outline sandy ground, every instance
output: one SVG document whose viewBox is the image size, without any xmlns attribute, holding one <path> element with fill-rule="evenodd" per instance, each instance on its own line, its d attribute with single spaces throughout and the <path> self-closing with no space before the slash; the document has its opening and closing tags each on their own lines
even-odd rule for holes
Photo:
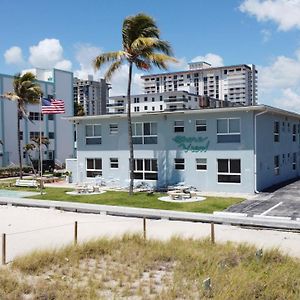
<svg viewBox="0 0 300 300">
<path fill-rule="evenodd" d="M 15 257 L 35 249 L 42 249 L 52 247 L 59 247 L 72 242 L 74 237 L 74 222 L 78 220 L 78 240 L 81 241 L 102 236 L 119 236 L 125 233 L 143 232 L 143 220 L 138 218 L 132 218 L 120 217 L 92 214 L 88 214 L 65 212 L 51 209 L 28 208 L 4 206 L 0 206 L 0 234 L 7 233 L 7 261 L 11 261 Z M 300 234 L 279 231 L 246 229 L 225 225 L 216 225 L 215 230 L 216 242 L 224 242 L 228 241 L 243 242 L 256 245 L 259 248 L 270 248 L 275 247 L 281 249 L 283 252 L 300 258 Z M 147 237 L 152 238 L 167 239 L 174 235 L 186 237 L 201 238 L 208 237 L 210 233 L 210 224 L 186 222 L 162 220 L 147 220 Z M 0 241 L 1 247 L 2 249 L 2 241 Z"/>
</svg>

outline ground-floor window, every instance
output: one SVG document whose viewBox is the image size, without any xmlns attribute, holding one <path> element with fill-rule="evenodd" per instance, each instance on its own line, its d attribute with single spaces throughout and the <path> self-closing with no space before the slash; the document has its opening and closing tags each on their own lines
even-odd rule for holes
<svg viewBox="0 0 300 300">
<path fill-rule="evenodd" d="M 113 169 L 118 169 L 119 165 L 118 162 L 118 158 L 110 158 L 110 168 Z"/>
<path fill-rule="evenodd" d="M 295 153 L 293 153 L 293 157 L 292 168 L 294 170 L 296 170 L 297 156 L 297 154 Z"/>
<path fill-rule="evenodd" d="M 175 158 L 174 161 L 175 169 L 178 170 L 184 170 L 185 166 L 184 164 L 185 162 L 183 158 Z"/>
<path fill-rule="evenodd" d="M 158 178 L 158 174 L 157 159 L 135 159 L 134 162 L 134 179 L 145 180 L 157 180 Z"/>
<path fill-rule="evenodd" d="M 279 155 L 275 155 L 277 156 L 274 156 L 274 171 L 275 175 L 279 175 L 280 172 L 279 167 Z M 288 153 L 288 159 L 289 161 L 289 157 L 290 157 Z"/>
<path fill-rule="evenodd" d="M 240 159 L 219 159 L 217 160 L 218 166 L 218 182 L 223 183 L 240 183 L 241 181 L 241 164 Z"/>
<path fill-rule="evenodd" d="M 86 175 L 87 177 L 91 177 L 102 176 L 102 159 L 100 158 L 87 158 L 86 161 Z"/>
<path fill-rule="evenodd" d="M 196 158 L 196 170 L 207 170 L 207 159 L 205 158 Z"/>
</svg>

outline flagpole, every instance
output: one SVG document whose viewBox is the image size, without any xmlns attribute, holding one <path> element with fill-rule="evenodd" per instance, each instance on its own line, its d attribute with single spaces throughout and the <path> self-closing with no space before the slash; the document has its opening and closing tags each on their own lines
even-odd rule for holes
<svg viewBox="0 0 300 300">
<path fill-rule="evenodd" d="M 43 194 L 42 189 L 43 189 L 42 176 L 43 172 L 43 168 L 42 149 L 42 142 L 41 144 L 42 138 L 42 96 L 40 96 L 40 128 L 39 137 L 39 146 L 40 164 L 40 191 L 41 195 Z"/>
</svg>

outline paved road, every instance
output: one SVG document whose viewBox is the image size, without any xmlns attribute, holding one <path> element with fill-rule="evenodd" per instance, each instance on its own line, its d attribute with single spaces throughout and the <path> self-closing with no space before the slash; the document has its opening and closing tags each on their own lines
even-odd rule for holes
<svg viewBox="0 0 300 300">
<path fill-rule="evenodd" d="M 234 212 L 246 213 L 250 216 L 255 215 L 276 216 L 281 217 L 289 217 L 293 219 L 300 218 L 300 180 L 299 180 L 280 188 L 272 193 L 262 193 L 254 197 L 253 199 L 247 200 L 240 204 L 231 207 L 227 209 L 227 211 Z"/>
</svg>

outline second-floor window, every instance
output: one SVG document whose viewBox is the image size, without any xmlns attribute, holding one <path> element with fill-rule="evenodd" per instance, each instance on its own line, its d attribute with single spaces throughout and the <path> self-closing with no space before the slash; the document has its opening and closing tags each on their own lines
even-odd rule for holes
<svg viewBox="0 0 300 300">
<path fill-rule="evenodd" d="M 196 130 L 197 132 L 201 132 L 206 131 L 206 120 L 196 120 Z"/>
<path fill-rule="evenodd" d="M 175 121 L 174 124 L 174 132 L 184 132 L 184 121 Z"/>
<path fill-rule="evenodd" d="M 133 143 L 136 144 L 157 144 L 157 123 L 153 122 L 146 122 L 144 123 L 133 123 L 132 125 L 133 139 Z"/>
<path fill-rule="evenodd" d="M 102 143 L 101 130 L 101 125 L 96 124 L 94 125 L 86 125 L 85 128 L 86 144 L 89 145 L 100 144 Z"/>
<path fill-rule="evenodd" d="M 226 118 L 222 119 L 217 119 L 217 142 L 220 143 L 240 143 L 240 118 Z"/>
</svg>

